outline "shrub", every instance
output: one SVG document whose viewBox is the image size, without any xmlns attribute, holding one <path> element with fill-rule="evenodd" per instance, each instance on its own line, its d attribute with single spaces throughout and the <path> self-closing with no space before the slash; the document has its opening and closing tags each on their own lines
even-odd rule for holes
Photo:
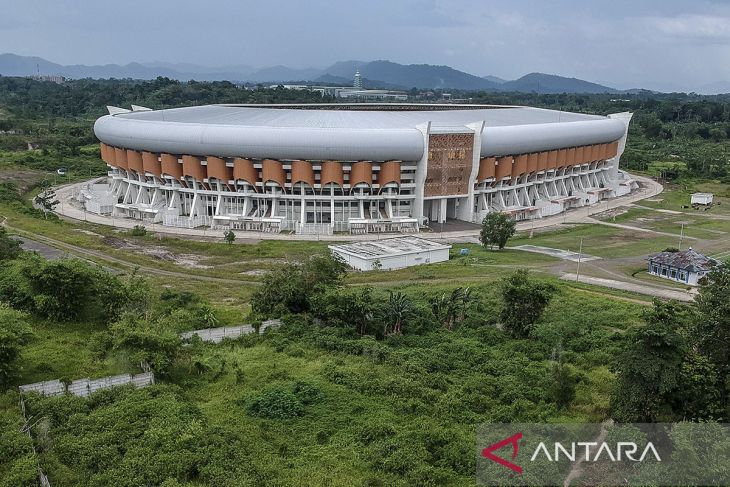
<svg viewBox="0 0 730 487">
<path fill-rule="evenodd" d="M 246 405 L 246 410 L 249 415 L 270 419 L 290 419 L 302 416 L 304 413 L 304 406 L 302 402 L 292 390 L 288 387 L 276 387 L 268 389 L 249 399 Z"/>
<path fill-rule="evenodd" d="M 147 231 L 145 226 L 141 225 L 136 225 L 131 229 L 130 228 L 129 233 L 131 236 L 135 236 L 139 237 L 147 235 Z"/>
</svg>

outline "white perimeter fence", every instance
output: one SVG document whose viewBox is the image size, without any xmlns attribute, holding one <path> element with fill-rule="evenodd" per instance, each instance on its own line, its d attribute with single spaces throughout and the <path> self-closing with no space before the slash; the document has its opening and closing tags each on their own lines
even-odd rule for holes
<svg viewBox="0 0 730 487">
<path fill-rule="evenodd" d="M 126 374 L 114 376 L 110 376 L 92 380 L 87 378 L 79 379 L 72 382 L 67 386 L 58 380 L 53 380 L 18 386 L 21 393 L 37 392 L 46 396 L 52 396 L 61 395 L 67 393 L 82 397 L 87 397 L 91 394 L 99 390 L 118 386 L 131 384 L 138 388 L 144 387 L 148 385 L 154 384 L 154 376 L 153 372 L 147 372 L 136 375 Z"/>
<path fill-rule="evenodd" d="M 243 335 L 251 334 L 256 332 L 255 328 L 251 325 L 242 325 L 235 327 L 227 327 L 211 328 L 191 331 L 180 334 L 180 337 L 184 340 L 188 340 L 194 336 L 198 336 L 203 341 L 215 343 L 219 343 L 226 338 L 232 339 L 237 338 Z M 277 319 L 262 322 L 259 328 L 259 334 L 263 334 L 268 328 L 276 329 L 281 325 L 281 321 Z"/>
</svg>

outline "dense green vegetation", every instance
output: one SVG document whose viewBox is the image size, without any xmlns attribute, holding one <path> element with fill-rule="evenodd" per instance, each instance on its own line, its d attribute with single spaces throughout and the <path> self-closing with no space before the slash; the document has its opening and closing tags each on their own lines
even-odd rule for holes
<svg viewBox="0 0 730 487">
<path fill-rule="evenodd" d="M 106 104 L 161 107 L 219 102 L 321 102 L 319 95 L 278 89 L 245 90 L 228 83 L 181 83 L 163 79 L 149 82 L 80 80 L 61 85 L 0 77 L 0 130 L 19 130 L 22 134 L 1 134 L 0 153 L 0 196 L 0 219 L 7 217 L 11 233 L 33 232 L 133 263 L 132 267 L 87 255 L 91 262 L 72 259 L 49 261 L 21 252 L 0 226 L 0 485 L 34 485 L 39 464 L 55 485 L 471 485 L 474 481 L 474 425 L 484 422 L 597 422 L 611 417 L 621 420 L 727 419 L 730 391 L 729 272 L 714 273 L 694 305 L 656 304 L 648 309 L 642 297 L 556 280 L 544 272 L 556 259 L 509 249 L 491 251 L 477 244 L 457 245 L 449 262 L 390 272 L 351 273 L 342 263 L 324 255 L 325 242 L 241 242 L 240 236 L 208 242 L 164 238 L 145 227 L 122 232 L 96 225 L 68 223 L 30 207 L 30 200 L 54 179 L 55 169 L 66 166 L 72 179 L 104 174 L 90 126 Z M 642 202 L 649 207 L 681 211 L 691 190 L 707 188 L 726 199 L 727 155 L 728 98 L 687 95 L 592 95 L 476 94 L 474 102 L 525 104 L 597 113 L 636 112 L 623 165 L 677 181 L 661 200 Z M 606 257 L 639 255 L 677 245 L 676 235 L 688 215 L 655 212 L 639 208 L 613 218 L 617 222 L 653 228 L 671 234 L 649 237 L 624 229 L 583 225 L 533 237 L 528 243 L 574 250 L 582 237 L 586 253 Z M 32 422 L 33 441 L 23 432 L 17 390 L 19 384 L 57 378 L 63 381 L 140 371 L 140 366 L 154 369 L 158 384 L 141 390 L 124 388 L 102 391 L 88 398 L 27 396 L 26 407 Z M 253 322 L 280 316 L 283 327 L 216 345 L 179 339 L 180 331 Z M 729 229 L 726 221 L 709 219 L 686 227 L 684 236 L 722 239 Z M 204 256 L 199 267 L 186 268 L 140 251 L 152 247 L 169 253 Z M 134 266 L 181 273 L 184 277 L 132 271 Z M 40 142 L 40 150 L 24 151 L 26 141 Z M 512 243 L 527 243 L 527 235 L 516 235 Z M 725 204 L 711 211 L 723 215 Z"/>
</svg>

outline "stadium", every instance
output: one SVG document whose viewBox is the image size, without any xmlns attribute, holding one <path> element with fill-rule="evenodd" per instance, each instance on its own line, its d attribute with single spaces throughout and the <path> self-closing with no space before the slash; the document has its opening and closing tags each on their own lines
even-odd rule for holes
<svg viewBox="0 0 730 487">
<path fill-rule="evenodd" d="M 517 106 L 382 104 L 334 104 L 330 105 L 213 105 L 157 110 L 134 106 L 129 110 L 109 106 L 110 114 L 97 119 L 93 130 L 101 143 L 101 154 L 109 169 L 109 182 L 79 196 L 90 211 L 172 226 L 313 234 L 391 232 L 412 233 L 431 223 L 455 220 L 477 223 L 489 212 L 506 212 L 518 220 L 540 218 L 629 193 L 637 184 L 619 168 L 631 113 L 617 113 L 607 117 Z"/>
</svg>

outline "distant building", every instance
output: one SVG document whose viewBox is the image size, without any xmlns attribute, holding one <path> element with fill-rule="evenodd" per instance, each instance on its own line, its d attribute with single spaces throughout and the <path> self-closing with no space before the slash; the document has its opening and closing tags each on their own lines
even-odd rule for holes
<svg viewBox="0 0 730 487">
<path fill-rule="evenodd" d="M 64 76 L 56 75 L 42 75 L 38 74 L 36 75 L 27 76 L 28 79 L 32 79 L 36 81 L 43 81 L 56 83 L 58 84 L 62 84 L 68 80 Z"/>
<path fill-rule="evenodd" d="M 691 204 L 694 205 L 708 205 L 706 206 L 712 205 L 713 201 L 713 193 L 693 193 L 691 196 Z"/>
<path fill-rule="evenodd" d="M 707 275 L 713 268 L 720 264 L 718 261 L 697 252 L 690 247 L 688 250 L 672 252 L 667 251 L 649 255 L 648 273 L 654 275 L 690 285 L 697 286 L 700 279 Z"/>
<path fill-rule="evenodd" d="M 403 268 L 417 265 L 447 261 L 449 257 L 449 250 L 452 246 L 416 237 L 409 236 L 373 241 L 364 241 L 343 245 L 330 245 L 329 248 L 334 254 L 339 256 L 353 268 L 364 271 L 375 270 L 389 270 Z"/>
<path fill-rule="evenodd" d="M 350 90 L 340 90 L 336 93 L 338 98 L 347 99 L 356 99 L 360 101 L 405 101 L 408 99 L 408 95 L 404 92 L 385 90 L 348 89 Z"/>
<path fill-rule="evenodd" d="M 360 73 L 359 70 L 357 70 L 354 77 L 353 87 L 360 90 L 364 88 L 363 87 L 362 78 Z"/>
</svg>

